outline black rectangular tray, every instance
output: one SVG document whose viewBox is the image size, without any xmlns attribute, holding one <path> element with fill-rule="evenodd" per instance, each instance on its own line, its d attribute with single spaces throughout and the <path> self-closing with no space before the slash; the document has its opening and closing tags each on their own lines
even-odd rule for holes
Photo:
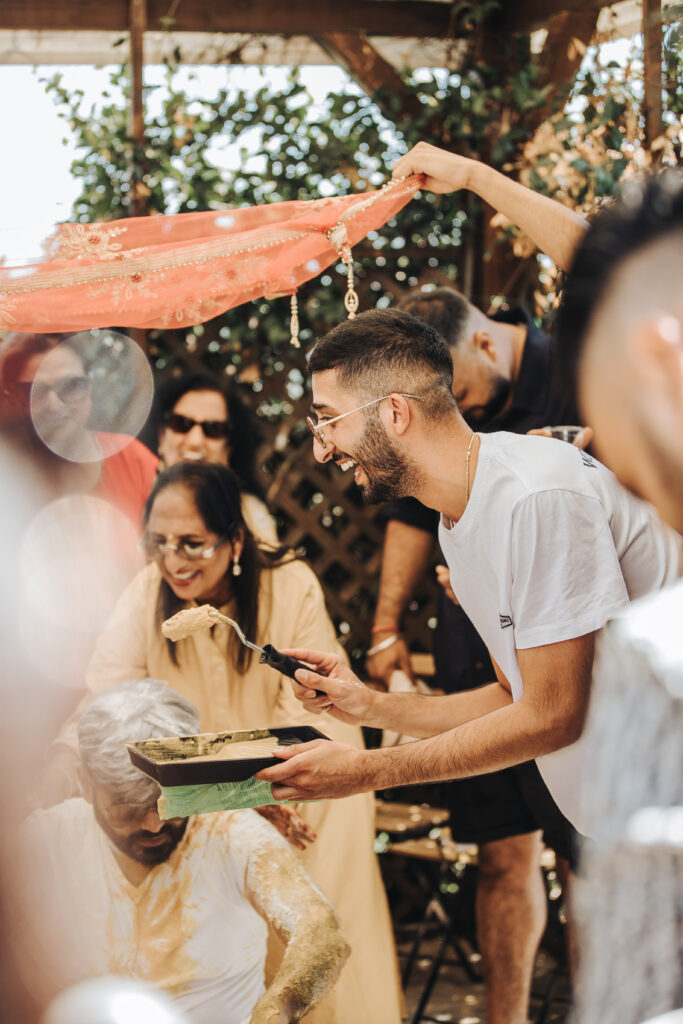
<svg viewBox="0 0 683 1024">
<path fill-rule="evenodd" d="M 276 736 L 281 746 L 291 745 L 329 738 L 315 728 L 308 726 L 287 727 L 201 734 L 190 736 L 161 738 L 126 744 L 133 764 L 164 787 L 185 786 L 226 782 L 239 782 L 251 777 L 264 768 L 281 762 L 274 756 L 264 756 L 247 759 L 217 759 L 213 761 L 193 761 L 194 757 L 210 755 L 212 748 L 224 744 L 226 740 L 243 741 L 270 736 Z M 178 757 L 187 758 L 181 763 L 177 762 Z"/>
</svg>

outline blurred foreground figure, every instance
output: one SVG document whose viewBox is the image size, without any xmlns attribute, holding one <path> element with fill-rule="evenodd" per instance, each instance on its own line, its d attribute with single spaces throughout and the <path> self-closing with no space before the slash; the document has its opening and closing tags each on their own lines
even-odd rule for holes
<svg viewBox="0 0 683 1024">
<path fill-rule="evenodd" d="M 192 703 L 158 680 L 147 679 L 124 684 L 97 697 L 83 714 L 79 726 L 83 799 L 73 799 L 32 815 L 21 829 L 15 899 L 25 932 L 23 955 L 27 976 L 43 1001 L 79 981 L 108 974 L 139 978 L 169 993 L 190 1022 L 238 1024 L 298 1021 L 333 985 L 349 952 L 332 908 L 314 887 L 287 844 L 268 823 L 250 810 L 160 821 L 156 807 L 159 787 L 130 763 L 125 743 L 155 736 L 193 734 L 199 730 L 199 713 Z M 288 945 L 279 970 L 266 992 L 264 976 L 268 924 L 275 928 Z"/>
<path fill-rule="evenodd" d="M 53 334 L 8 334 L 0 344 L 0 436 L 17 454 L 28 461 L 40 477 L 47 500 L 67 494 L 87 494 L 108 501 L 137 526 L 156 471 L 156 457 L 133 436 L 141 428 L 151 401 L 153 384 L 149 367 L 141 351 L 124 335 L 102 331 L 72 336 Z"/>
<path fill-rule="evenodd" d="M 156 471 L 157 458 L 134 437 L 148 413 L 152 395 L 152 374 L 143 352 L 129 339 L 113 331 L 93 331 L 77 335 L 9 333 L 0 343 L 0 444 L 19 468 L 3 490 L 8 505 L 18 500 L 20 473 L 32 479 L 32 503 L 22 521 L 17 572 L 6 577 L 12 580 L 13 631 L 42 693 L 34 699 L 43 708 L 48 704 L 55 729 L 73 709 L 95 639 L 108 618 L 119 595 L 144 562 L 137 544 L 142 511 Z M 55 784 L 40 774 L 31 797 L 35 802 L 48 805 L 70 794 L 63 776 Z M 38 759 L 31 767 L 34 774 L 41 764 Z"/>
<path fill-rule="evenodd" d="M 51 707 L 41 696 L 36 670 L 29 662 L 19 638 L 19 618 L 16 596 L 20 545 L 26 522 L 34 513 L 39 500 L 37 483 L 25 466 L 0 440 L 0 492 L 5 499 L 0 504 L 0 559 L 4 568 L 0 582 L 0 649 L 2 653 L 2 668 L 0 672 L 0 694 L 3 710 L 3 729 L 0 747 L 0 772 L 11 784 L 3 785 L 0 801 L 3 828 L 0 837 L 0 983 L 3 1019 L 29 1024 L 38 1020 L 38 1011 L 29 986 L 23 984 L 19 969 L 21 959 L 8 898 L 13 886 L 12 873 L 16 866 L 12 840 L 17 824 L 26 812 L 28 781 L 36 763 L 42 763 L 44 750 L 60 721 L 51 715 Z"/>
<path fill-rule="evenodd" d="M 628 488 L 653 503 L 673 527 L 683 532 L 683 238 L 683 171 L 670 169 L 639 183 L 628 183 L 619 202 L 599 215 L 577 251 L 567 281 L 557 331 L 571 371 L 578 377 L 580 403 L 595 429 L 595 449 Z"/>
<path fill-rule="evenodd" d="M 105 976 L 76 984 L 63 992 L 51 1003 L 42 1020 L 42 1024 L 139 1024 L 144 1021 L 148 1024 L 187 1024 L 188 1019 L 166 995 L 141 982 L 110 976 Z"/>
<path fill-rule="evenodd" d="M 590 785 L 583 786 L 584 814 L 592 820 L 597 843 L 584 851 L 586 882 L 576 893 L 582 955 L 576 1019 L 581 1024 L 636 1024 L 651 1015 L 683 1007 L 683 809 L 683 643 L 680 632 L 683 609 L 683 586 L 680 582 L 638 602 L 618 616 L 603 633 L 597 649 L 595 683 L 584 740 L 594 770 Z M 683 525 L 683 173 L 670 169 L 639 183 L 628 183 L 619 201 L 597 217 L 577 251 L 567 282 L 558 330 L 570 372 L 578 378 L 580 403 L 595 429 L 597 449 L 625 485 L 655 504 L 663 517 L 680 531 Z"/>
</svg>

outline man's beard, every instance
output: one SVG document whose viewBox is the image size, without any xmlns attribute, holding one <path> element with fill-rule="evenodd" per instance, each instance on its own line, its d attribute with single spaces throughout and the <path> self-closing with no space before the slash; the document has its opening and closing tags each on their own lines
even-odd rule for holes
<svg viewBox="0 0 683 1024">
<path fill-rule="evenodd" d="M 415 495 L 424 475 L 414 463 L 397 450 L 377 417 L 376 421 L 366 426 L 352 457 L 365 473 L 368 483 L 360 486 L 366 504 L 378 504 L 395 498 Z"/>
<path fill-rule="evenodd" d="M 510 398 L 512 387 L 511 381 L 502 376 L 491 377 L 491 390 L 489 398 L 485 405 L 478 406 L 462 413 L 464 419 L 471 426 L 475 427 L 490 424 L 502 411 Z"/>
<path fill-rule="evenodd" d="M 184 836 L 188 822 L 187 818 L 178 824 L 166 823 L 158 833 L 152 833 L 145 830 L 140 830 L 124 836 L 110 827 L 108 823 L 99 812 L 95 805 L 93 808 L 97 822 L 110 840 L 119 850 L 131 859 L 146 866 L 154 866 L 164 862 L 169 858 Z M 141 846 L 139 839 L 148 839 L 159 835 L 164 835 L 164 841 L 157 846 L 149 847 Z"/>
</svg>

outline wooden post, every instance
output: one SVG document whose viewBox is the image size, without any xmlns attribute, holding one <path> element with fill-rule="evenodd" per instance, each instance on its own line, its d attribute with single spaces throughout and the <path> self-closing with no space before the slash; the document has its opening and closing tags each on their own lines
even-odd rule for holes
<svg viewBox="0 0 683 1024">
<path fill-rule="evenodd" d="M 662 15 L 661 0 L 643 0 L 642 16 L 644 51 L 644 92 L 645 138 L 648 149 L 663 132 L 662 109 Z M 657 163 L 657 153 L 653 153 L 653 158 Z"/>
<path fill-rule="evenodd" d="M 548 35 L 538 60 L 539 68 L 538 87 L 553 85 L 544 106 L 526 115 L 523 124 L 529 139 L 545 118 L 549 117 L 560 88 L 570 83 L 580 68 L 583 55 L 593 36 L 599 12 L 598 5 L 586 4 L 584 9 L 557 12 L 547 17 Z M 527 268 L 536 264 L 536 255 L 524 260 L 514 256 L 511 245 L 501 242 L 499 230 L 491 227 L 490 221 L 495 211 L 484 205 L 479 248 L 479 272 L 474 281 L 475 300 L 485 308 L 498 296 L 503 296 L 515 302 L 522 302 L 529 276 L 520 265 L 526 263 Z M 496 27 L 482 34 L 482 53 L 496 53 Z M 483 259 L 484 254 L 490 254 L 488 259 Z"/>
<path fill-rule="evenodd" d="M 129 14 L 130 18 L 130 68 L 131 90 L 128 123 L 128 130 L 134 149 L 139 153 L 144 145 L 145 138 L 143 96 L 143 70 L 144 64 L 143 39 L 146 26 L 146 0 L 130 0 Z M 146 204 L 142 195 L 137 189 L 138 179 L 135 166 L 133 164 L 130 177 L 131 189 L 129 210 L 131 216 L 143 216 L 146 212 Z"/>
<path fill-rule="evenodd" d="M 129 136 L 132 141 L 131 162 L 129 181 L 130 193 L 129 216 L 144 216 L 147 212 L 146 197 L 140 188 L 142 184 L 139 167 L 136 163 L 143 151 L 145 136 L 143 92 L 144 48 L 144 34 L 146 26 L 146 0 L 130 0 L 129 13 L 130 55 L 130 68 L 131 90 L 128 123 Z M 129 332 L 132 339 L 146 352 L 147 346 L 147 331 L 140 328 L 133 328 Z"/>
</svg>

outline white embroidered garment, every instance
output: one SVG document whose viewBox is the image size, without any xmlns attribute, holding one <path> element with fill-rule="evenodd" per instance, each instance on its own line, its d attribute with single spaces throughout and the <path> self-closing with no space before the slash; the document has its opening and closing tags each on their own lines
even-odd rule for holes
<svg viewBox="0 0 683 1024">
<path fill-rule="evenodd" d="M 32 984 L 49 998 L 65 987 L 85 979 L 110 974 L 138 978 L 168 992 L 193 1024 L 243 1024 L 263 992 L 268 925 L 248 900 L 253 859 L 267 847 L 286 848 L 285 841 L 253 811 L 224 812 L 190 819 L 185 835 L 168 860 L 152 868 L 139 886 L 132 885 L 120 870 L 109 840 L 97 823 L 89 803 L 75 798 L 47 810 L 33 813 L 21 830 L 22 859 L 26 865 L 25 884 L 14 894 L 29 924 L 30 948 L 37 963 L 28 965 Z"/>
</svg>

